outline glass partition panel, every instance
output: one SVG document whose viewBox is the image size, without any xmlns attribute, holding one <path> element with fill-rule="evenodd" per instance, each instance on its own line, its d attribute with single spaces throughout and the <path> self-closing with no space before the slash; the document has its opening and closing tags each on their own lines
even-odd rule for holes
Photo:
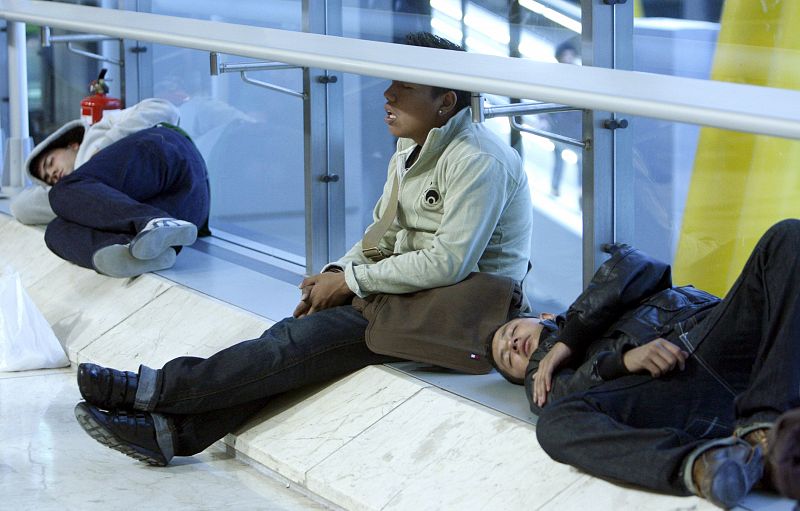
<svg viewBox="0 0 800 511">
<path fill-rule="evenodd" d="M 727 292 L 760 236 L 772 224 L 784 218 L 800 216 L 800 175 L 797 171 L 800 160 L 800 141 L 755 135 L 638 117 L 630 120 L 634 131 L 634 218 L 620 220 L 634 223 L 633 240 L 623 240 L 658 258 L 673 264 L 673 279 L 676 285 L 692 284 L 719 295 Z"/>
<path fill-rule="evenodd" d="M 235 72 L 211 76 L 209 72 L 209 53 L 154 44 L 152 54 L 153 96 L 167 98 L 179 107 L 181 115 L 181 126 L 191 135 L 207 163 L 211 187 L 211 228 L 215 236 L 278 256 L 301 265 L 305 263 L 305 230 L 303 120 L 303 99 L 247 83 Z M 221 9 L 218 1 L 163 1 L 152 1 L 151 13 L 214 20 L 290 30 L 302 30 L 302 1 L 236 1 L 236 9 Z M 301 92 L 303 88 L 301 68 L 269 71 L 247 71 L 247 78 Z M 253 59 L 221 54 L 218 59 L 226 64 L 253 63 Z"/>
<path fill-rule="evenodd" d="M 112 96 L 119 96 L 119 67 L 114 64 L 103 64 L 68 51 L 65 44 L 54 44 L 49 47 L 42 47 L 39 25 L 26 24 L 26 42 L 28 81 L 29 127 L 34 143 L 38 143 L 63 124 L 80 117 L 80 100 L 88 94 L 88 83 L 97 76 L 101 67 L 108 67 Z M 78 48 L 115 59 L 119 59 L 118 44 L 109 42 L 75 44 Z M 62 0 L 62 3 L 102 6 L 102 0 L 79 1 L 75 0 Z M 52 35 L 60 35 L 73 33 L 53 28 Z"/>
<path fill-rule="evenodd" d="M 635 11 L 638 17 L 634 24 L 634 48 L 638 56 L 636 70 L 790 89 L 800 89 L 800 74 L 796 73 L 800 66 L 800 38 L 796 29 L 800 21 L 800 13 L 794 0 L 778 0 L 767 2 L 747 0 L 640 0 Z"/>
<path fill-rule="evenodd" d="M 534 134 L 521 133 L 521 146 L 533 204 L 533 230 L 531 254 L 532 270 L 526 280 L 526 292 L 534 310 L 557 313 L 563 311 L 582 290 L 582 226 L 581 195 L 581 149 L 556 142 Z M 580 113 L 578 112 L 578 129 L 580 129 Z M 495 118 L 492 122 L 501 122 Z"/>
<path fill-rule="evenodd" d="M 212 0 L 150 0 L 151 7 L 149 11 L 153 13 L 188 18 L 200 19 L 287 30 L 302 31 L 302 0 L 271 0 L 267 2 L 260 0 L 238 0 L 234 3 L 225 4 Z"/>
<path fill-rule="evenodd" d="M 291 258 L 302 265 L 305 247 L 303 120 L 302 99 L 242 82 L 238 72 L 210 76 L 208 69 L 209 53 L 156 45 L 153 49 L 154 96 L 168 99 L 178 106 L 181 116 L 181 125 L 191 136 L 207 163 L 211 188 L 211 227 L 216 236 L 236 242 L 240 237 L 264 246 L 263 250 L 274 253 L 274 249 L 295 255 Z M 302 91 L 302 71 L 298 69 L 248 72 L 248 77 L 297 91 Z M 219 56 L 227 62 L 247 63 L 253 60 L 232 56 Z"/>
<path fill-rule="evenodd" d="M 718 294 L 724 294 L 738 273 L 758 237 L 774 222 L 786 216 L 797 216 L 797 180 L 789 169 L 797 166 L 799 142 L 633 116 L 631 123 L 634 139 L 634 218 L 619 221 L 634 223 L 634 245 L 659 258 L 674 264 L 674 279 L 677 284 L 691 283 Z M 643 0 L 634 24 L 634 69 L 638 71 L 796 89 L 800 88 L 800 76 L 796 73 L 800 41 L 793 30 L 787 31 L 785 27 L 797 25 L 799 10 L 790 7 L 790 2 L 750 2 L 738 0 Z"/>
<path fill-rule="evenodd" d="M 344 74 L 343 83 L 344 87 L 345 177 L 345 235 L 347 248 L 360 240 L 367 225 L 371 224 L 373 208 L 381 194 L 387 176 L 388 162 L 395 150 L 396 140 L 389 132 L 384 122 L 385 112 L 383 108 L 384 100 L 383 93 L 390 83 L 386 80 L 351 74 Z"/>
</svg>

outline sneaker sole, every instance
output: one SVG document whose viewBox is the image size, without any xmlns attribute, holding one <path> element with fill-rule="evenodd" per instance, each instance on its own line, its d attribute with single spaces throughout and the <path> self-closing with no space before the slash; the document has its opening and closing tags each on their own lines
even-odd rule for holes
<svg viewBox="0 0 800 511">
<path fill-rule="evenodd" d="M 111 431 L 98 422 L 85 403 L 79 403 L 75 409 L 75 416 L 78 422 L 85 432 L 92 438 L 101 444 L 137 460 L 153 466 L 163 467 L 167 465 L 166 459 L 158 454 L 131 444 L 119 438 Z"/>
<path fill-rule="evenodd" d="M 114 278 L 125 278 L 134 277 L 146 273 L 170 268 L 174 265 L 176 258 L 176 252 L 169 247 L 155 258 L 147 260 L 142 260 L 132 257 L 127 246 L 123 245 L 112 245 L 96 251 L 92 258 L 93 266 L 97 272 Z"/>
<path fill-rule="evenodd" d="M 141 260 L 146 260 L 155 259 L 169 247 L 191 245 L 196 241 L 197 235 L 197 227 L 193 224 L 188 223 L 178 226 L 168 226 L 152 229 L 138 234 L 130 243 L 130 254 L 135 258 Z"/>
</svg>

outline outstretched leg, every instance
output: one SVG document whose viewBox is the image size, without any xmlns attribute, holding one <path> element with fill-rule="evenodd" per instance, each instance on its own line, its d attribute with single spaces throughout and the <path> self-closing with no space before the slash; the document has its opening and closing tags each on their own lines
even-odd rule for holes
<svg viewBox="0 0 800 511">
<path fill-rule="evenodd" d="M 686 370 L 658 379 L 643 375 L 629 376 L 605 383 L 589 391 L 573 395 L 544 407 L 536 425 L 537 436 L 544 450 L 555 460 L 575 466 L 595 476 L 612 481 L 633 484 L 660 492 L 678 495 L 692 494 L 685 480 L 685 460 L 692 451 L 710 439 L 730 435 L 733 422 L 732 397 L 697 365 L 687 361 Z"/>
<path fill-rule="evenodd" d="M 195 454 L 222 437 L 263 406 L 270 397 L 289 390 L 328 380 L 367 366 L 397 360 L 370 352 L 364 339 L 367 322 L 359 312 L 350 305 L 320 311 L 300 319 L 288 318 L 274 325 L 259 338 L 234 345 L 206 359 L 195 357 L 180 357 L 168 362 L 160 371 L 141 366 L 137 377 L 113 370 L 83 364 L 78 372 L 78 386 L 88 404 L 79 410 L 90 435 L 107 445 L 105 431 L 116 437 L 126 435 L 125 430 L 137 430 L 134 426 L 126 426 L 133 418 L 147 424 L 153 438 L 172 438 L 174 454 L 183 455 Z M 117 442 L 123 452 L 129 447 L 124 439 Z M 154 452 L 152 437 L 145 451 Z M 107 425 L 96 429 L 94 423 Z M 116 410 L 102 413 L 101 408 Z"/>
<path fill-rule="evenodd" d="M 720 380 L 737 396 L 735 404 L 739 425 L 773 422 L 783 412 L 800 406 L 800 220 L 787 220 L 779 223 L 768 230 L 758 243 L 738 278 L 725 298 L 698 327 L 680 338 L 698 360 L 719 376 Z"/>
<path fill-rule="evenodd" d="M 136 407 L 144 410 L 174 414 L 202 413 L 256 400 L 346 374 L 369 365 L 388 362 L 396 359 L 371 352 L 367 347 L 364 338 L 367 322 L 358 310 L 349 305 L 323 310 L 299 319 L 287 318 L 270 327 L 260 338 L 242 342 L 225 349 L 206 359 L 194 357 L 180 357 L 170 361 L 157 371 L 143 367 L 139 376 L 139 389 L 136 396 Z"/>
</svg>

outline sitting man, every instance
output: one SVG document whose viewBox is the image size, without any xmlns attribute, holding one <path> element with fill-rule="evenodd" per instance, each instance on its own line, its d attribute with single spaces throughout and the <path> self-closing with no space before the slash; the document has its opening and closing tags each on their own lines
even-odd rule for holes
<svg viewBox="0 0 800 511">
<path fill-rule="evenodd" d="M 587 288 L 561 317 L 545 320 L 526 318 L 515 319 L 495 332 L 492 349 L 494 363 L 504 376 L 515 383 L 525 381 L 532 410 L 539 415 L 536 434 L 544 450 L 555 460 L 573 465 L 595 476 L 676 495 L 697 494 L 724 508 L 736 505 L 756 484 L 795 499 L 800 498 L 800 316 L 800 220 L 786 220 L 770 228 L 760 241 L 725 300 L 690 287 L 671 288 L 670 267 L 622 244 L 609 247 L 612 257 L 600 267 Z"/>
<path fill-rule="evenodd" d="M 81 120 L 70 121 L 35 147 L 25 163 L 25 169 L 34 185 L 24 190 L 11 202 L 11 212 L 22 223 L 48 223 L 44 241 L 52 251 L 66 260 L 112 277 L 128 277 L 171 267 L 181 246 L 193 244 L 197 235 L 197 225 L 207 227 L 209 208 L 209 191 L 206 167 L 201 156 L 188 136 L 174 125 L 178 120 L 177 110 L 168 102 L 158 99 L 150 99 L 118 112 L 107 112 L 101 121 L 87 128 Z"/>
<path fill-rule="evenodd" d="M 368 321 L 351 303 L 355 296 L 362 298 L 377 294 L 401 294 L 455 284 L 474 272 L 483 272 L 521 281 L 527 272 L 531 238 L 532 207 L 527 180 L 519 155 L 484 125 L 472 123 L 469 92 L 395 81 L 385 91 L 384 120 L 392 134 L 398 137 L 397 150 L 390 160 L 384 192 L 374 210 L 374 220 L 363 240 L 322 273 L 307 278 L 301 283 L 302 297 L 292 317 L 277 322 L 256 339 L 240 342 L 206 359 L 186 356 L 168 361 L 160 370 L 141 365 L 137 374 L 82 363 L 78 371 L 78 386 L 85 401 L 76 405 L 76 418 L 87 433 L 99 442 L 149 464 L 166 465 L 174 455 L 186 456 L 198 453 L 243 423 L 278 393 L 334 378 L 369 365 L 397 360 L 371 351 L 364 338 Z M 428 33 L 409 34 L 406 44 L 446 50 L 464 51 L 459 46 Z"/>
</svg>

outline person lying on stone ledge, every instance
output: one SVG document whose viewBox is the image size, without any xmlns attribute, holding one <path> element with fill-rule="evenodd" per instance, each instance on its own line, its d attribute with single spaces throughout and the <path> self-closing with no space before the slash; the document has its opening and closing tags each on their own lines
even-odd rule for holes
<svg viewBox="0 0 800 511">
<path fill-rule="evenodd" d="M 125 278 L 172 267 L 180 247 L 193 244 L 200 228 L 200 235 L 210 234 L 207 227 L 210 203 L 207 170 L 201 155 L 186 133 L 177 126 L 179 116 L 176 107 L 163 99 L 147 99 L 127 109 L 107 112 L 101 120 L 89 127 L 80 119 L 66 123 L 34 148 L 24 164 L 32 184 L 11 201 L 11 212 L 20 222 L 28 224 L 46 224 L 45 241 L 49 249 L 61 258 L 111 277 Z"/>
<path fill-rule="evenodd" d="M 532 411 L 540 416 L 535 431 L 544 450 L 557 461 L 573 465 L 596 477 L 675 495 L 698 495 L 721 507 L 733 507 L 754 488 L 775 492 L 793 499 L 800 499 L 800 220 L 785 220 L 770 228 L 759 241 L 736 282 L 723 300 L 690 286 L 672 287 L 670 266 L 621 243 L 606 248 L 612 257 L 601 265 L 590 284 L 564 315 L 514 319 L 499 329 L 493 338 L 492 361 L 509 382 L 525 384 Z"/>
</svg>

